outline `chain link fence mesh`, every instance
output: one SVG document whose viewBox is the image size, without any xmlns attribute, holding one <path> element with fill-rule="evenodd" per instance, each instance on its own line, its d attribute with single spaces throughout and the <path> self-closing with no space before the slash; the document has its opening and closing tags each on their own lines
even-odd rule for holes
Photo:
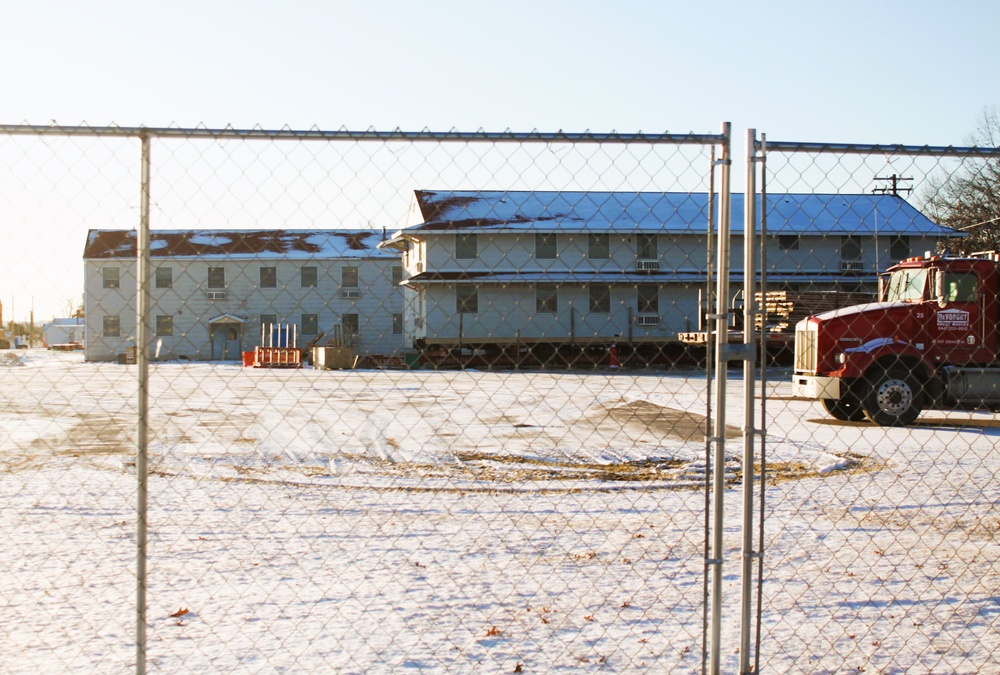
<svg viewBox="0 0 1000 675">
<path fill-rule="evenodd" d="M 761 661 L 789 672 L 858 672 L 959 673 L 997 672 L 997 469 L 993 373 L 984 370 L 980 400 L 957 399 L 934 385 L 949 377 L 945 364 L 990 366 L 996 363 L 996 263 L 945 262 L 949 271 L 919 271 L 926 261 L 885 281 L 886 293 L 880 297 L 877 273 L 903 260 L 968 251 L 964 233 L 935 234 L 922 217 L 950 225 L 942 206 L 952 185 L 992 164 L 993 149 L 871 148 L 765 142 L 767 209 L 767 325 L 773 349 L 791 346 L 797 322 L 809 314 L 857 302 L 896 301 L 868 307 L 869 315 L 829 315 L 818 330 L 820 345 L 809 344 L 810 332 L 800 335 L 794 364 L 787 352 L 771 361 L 765 419 L 768 459 L 814 456 L 803 481 L 772 481 L 766 491 L 763 545 L 766 559 L 761 607 Z M 789 382 L 801 375 L 830 372 L 833 351 L 847 356 L 836 364 L 850 381 L 837 401 L 794 398 Z M 783 228 L 794 194 L 837 194 L 852 199 L 852 214 L 833 202 L 808 214 L 809 229 L 790 231 Z M 952 312 L 971 312 L 971 321 L 944 321 Z M 850 379 L 852 364 L 866 359 L 863 376 Z M 921 413 L 910 423 L 914 394 Z M 850 303 L 836 297 L 850 293 Z"/>
<path fill-rule="evenodd" d="M 178 130 L 65 134 L 11 127 L 0 140 L 0 188 L 3 194 L 0 287 L 7 336 L 31 333 L 26 307 L 36 309 L 30 349 L 2 351 L 4 533 L 1 629 L 6 637 L 4 672 L 85 671 L 367 672 L 419 668 L 433 671 L 696 670 L 704 666 L 707 387 L 704 349 L 679 345 L 678 332 L 701 330 L 709 305 L 707 240 L 718 137 L 646 137 L 485 134 L 341 134 Z M 141 240 L 141 144 L 149 145 L 149 352 L 142 352 L 136 312 L 137 241 Z M 148 512 L 137 514 L 136 442 L 148 433 Z M 136 593 L 138 517 L 148 526 L 143 592 Z M 139 420 L 137 373 L 148 367 L 149 415 Z"/>
<path fill-rule="evenodd" d="M 713 236 L 721 137 L 388 133 L 171 130 L 66 134 L 10 127 L 0 139 L 0 325 L 0 420 L 4 496 L 0 630 L 7 638 L 2 672 L 87 671 L 367 672 L 419 668 L 434 671 L 697 671 L 709 668 L 709 620 L 721 621 L 720 670 L 740 670 L 740 539 L 746 523 L 737 495 L 744 380 L 730 370 L 724 429 L 713 432 L 711 314 L 728 312 L 736 340 L 744 298 L 735 264 L 733 296 L 712 304 Z M 977 406 L 940 395 L 910 359 L 881 363 L 883 372 L 906 365 L 894 384 L 865 375 L 838 404 L 794 396 L 796 323 L 812 313 L 876 299 L 878 272 L 903 259 L 962 245 L 941 235 L 955 178 L 984 172 L 989 160 L 950 152 L 766 143 L 762 307 L 767 359 L 757 412 L 763 432 L 755 484 L 764 476 L 761 590 L 753 668 L 778 672 L 991 672 L 996 670 L 996 424 L 988 385 Z M 141 192 L 140 135 L 150 148 L 149 417 L 138 418 L 136 264 Z M 726 443 L 721 618 L 709 612 L 711 438 Z M 137 595 L 137 439 L 148 430 L 149 468 L 145 591 Z M 955 310 L 945 275 L 908 300 L 928 314 L 902 326 L 913 337 L 933 312 Z M 910 425 L 872 424 L 866 418 L 904 409 L 906 385 L 912 385 L 924 408 Z M 996 292 L 972 300 L 982 335 L 996 322 Z M 966 336 L 940 353 L 945 362 L 972 344 Z M 144 635 L 136 649 L 138 598 Z"/>
</svg>

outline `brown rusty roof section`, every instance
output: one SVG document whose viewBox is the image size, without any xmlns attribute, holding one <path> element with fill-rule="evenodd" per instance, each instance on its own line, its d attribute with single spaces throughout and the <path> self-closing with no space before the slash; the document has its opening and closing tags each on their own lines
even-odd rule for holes
<svg viewBox="0 0 1000 675">
<path fill-rule="evenodd" d="M 349 249 L 356 251 L 375 251 L 378 235 L 375 231 L 293 230 L 190 230 L 186 231 L 151 231 L 151 256 L 156 257 L 182 257 L 303 253 L 308 254 L 323 254 L 324 247 L 310 239 L 322 235 L 342 238 Z M 83 258 L 90 259 L 136 257 L 136 232 L 132 230 L 89 230 Z"/>
<path fill-rule="evenodd" d="M 540 215 L 529 217 L 519 213 L 510 218 L 487 218 L 481 217 L 455 218 L 453 210 L 464 211 L 468 207 L 483 201 L 481 196 L 466 196 L 454 195 L 449 197 L 437 198 L 438 192 L 426 190 L 418 190 L 414 192 L 424 220 L 420 226 L 421 230 L 454 230 L 483 228 L 514 224 L 526 224 L 560 220 L 569 217 L 568 214 Z"/>
</svg>

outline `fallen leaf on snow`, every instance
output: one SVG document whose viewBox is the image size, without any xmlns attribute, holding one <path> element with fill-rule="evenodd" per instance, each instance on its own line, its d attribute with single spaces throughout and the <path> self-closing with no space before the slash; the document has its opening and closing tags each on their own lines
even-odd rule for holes
<svg viewBox="0 0 1000 675">
<path fill-rule="evenodd" d="M 177 611 L 169 615 L 170 617 L 175 618 L 181 617 L 186 615 L 190 613 L 190 611 L 187 607 L 181 606 Z"/>
</svg>

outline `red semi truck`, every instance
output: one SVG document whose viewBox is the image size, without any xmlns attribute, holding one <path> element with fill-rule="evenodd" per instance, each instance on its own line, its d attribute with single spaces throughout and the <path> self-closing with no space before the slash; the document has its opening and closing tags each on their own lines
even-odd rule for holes
<svg viewBox="0 0 1000 675">
<path fill-rule="evenodd" d="M 903 260 L 880 278 L 878 301 L 813 315 L 796 324 L 793 394 L 797 396 L 821 401 L 826 411 L 836 419 L 847 421 L 869 420 L 882 426 L 903 426 L 912 423 L 924 408 L 1000 409 L 1000 341 L 998 335 L 998 292 L 1000 288 L 999 259 L 995 251 L 966 257 L 928 256 Z"/>
</svg>

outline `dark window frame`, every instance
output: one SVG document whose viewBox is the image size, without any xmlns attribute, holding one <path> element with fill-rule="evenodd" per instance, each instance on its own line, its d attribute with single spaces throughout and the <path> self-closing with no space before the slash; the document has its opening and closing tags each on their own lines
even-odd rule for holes
<svg viewBox="0 0 1000 675">
<path fill-rule="evenodd" d="M 593 260 L 610 260 L 610 235 L 606 233 L 592 233 L 588 235 L 588 259 Z"/>
<path fill-rule="evenodd" d="M 259 269 L 259 288 L 277 288 L 277 267 L 271 266 L 261 266 Z"/>
<path fill-rule="evenodd" d="M 172 288 L 173 282 L 173 268 L 169 266 L 156 266 L 154 273 L 154 284 L 156 289 L 168 289 Z"/>
<path fill-rule="evenodd" d="M 558 314 L 558 284 L 537 284 L 535 288 L 536 314 Z"/>
<path fill-rule="evenodd" d="M 119 267 L 113 266 L 102 267 L 102 287 L 105 289 L 117 289 L 121 287 L 121 271 Z"/>
<path fill-rule="evenodd" d="M 589 312 L 592 314 L 610 314 L 611 304 L 610 300 L 611 294 L 611 287 L 607 284 L 589 284 Z"/>
<path fill-rule="evenodd" d="M 225 267 L 210 267 L 208 269 L 207 281 L 209 289 L 226 289 L 226 280 Z"/>
<path fill-rule="evenodd" d="M 471 285 L 458 285 L 456 288 L 456 313 L 478 314 L 478 301 L 479 291 L 478 287 Z"/>
<path fill-rule="evenodd" d="M 300 288 L 318 288 L 318 280 L 319 276 L 318 271 L 318 267 L 314 266 L 304 266 L 300 268 Z"/>
<path fill-rule="evenodd" d="M 470 260 L 478 258 L 478 238 L 476 233 L 456 233 L 455 238 L 455 258 L 461 260 Z"/>
<path fill-rule="evenodd" d="M 647 315 L 659 315 L 659 286 L 652 284 L 641 284 L 636 287 L 636 306 L 638 314 Z"/>
</svg>

